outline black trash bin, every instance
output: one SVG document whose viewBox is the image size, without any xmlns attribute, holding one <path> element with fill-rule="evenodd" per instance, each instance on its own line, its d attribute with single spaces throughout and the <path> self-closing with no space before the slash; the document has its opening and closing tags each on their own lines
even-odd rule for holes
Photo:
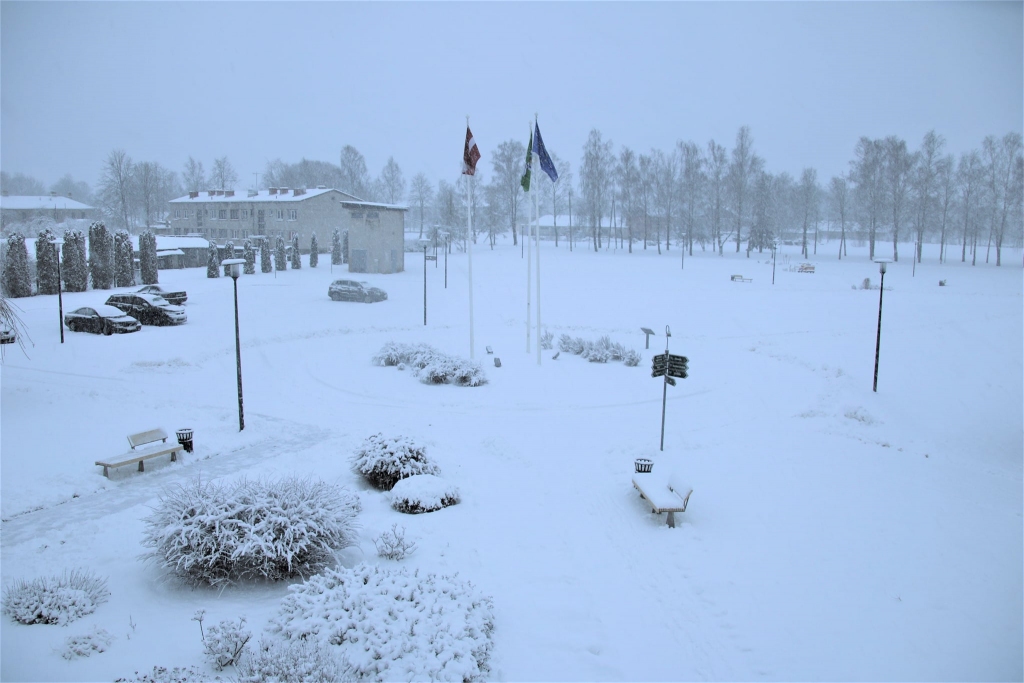
<svg viewBox="0 0 1024 683">
<path fill-rule="evenodd" d="M 652 472 L 653 465 L 653 461 L 649 459 L 645 458 L 637 458 L 635 461 L 635 467 L 636 473 L 648 473 Z"/>
<path fill-rule="evenodd" d="M 180 429 L 176 431 L 178 442 L 183 446 L 185 451 L 189 453 L 193 452 L 193 429 Z"/>
</svg>

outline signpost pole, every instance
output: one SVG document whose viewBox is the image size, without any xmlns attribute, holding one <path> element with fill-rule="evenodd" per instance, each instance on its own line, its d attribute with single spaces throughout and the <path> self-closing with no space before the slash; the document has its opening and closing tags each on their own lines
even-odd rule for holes
<svg viewBox="0 0 1024 683">
<path fill-rule="evenodd" d="M 671 335 L 669 326 L 666 324 L 666 343 L 665 358 L 666 370 L 663 383 L 663 405 L 661 427 L 661 435 L 660 450 L 664 451 L 664 436 L 666 412 L 667 396 L 668 376 L 667 367 L 669 359 L 669 344 L 668 340 Z"/>
</svg>

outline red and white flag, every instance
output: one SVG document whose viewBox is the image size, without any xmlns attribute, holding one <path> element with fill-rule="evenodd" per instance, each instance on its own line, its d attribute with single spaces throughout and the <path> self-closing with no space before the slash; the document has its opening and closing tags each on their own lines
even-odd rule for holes
<svg viewBox="0 0 1024 683">
<path fill-rule="evenodd" d="M 469 126 L 467 126 L 466 140 L 464 149 L 463 168 L 462 173 L 470 176 L 475 175 L 475 167 L 481 155 Z"/>
</svg>

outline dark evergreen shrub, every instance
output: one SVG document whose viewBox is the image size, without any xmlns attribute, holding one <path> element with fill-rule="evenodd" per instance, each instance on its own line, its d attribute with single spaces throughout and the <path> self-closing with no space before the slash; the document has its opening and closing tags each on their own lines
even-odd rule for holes
<svg viewBox="0 0 1024 683">
<path fill-rule="evenodd" d="M 27 297 L 32 295 L 32 284 L 29 271 L 28 260 L 28 254 L 24 236 L 20 233 L 16 232 L 8 236 L 7 252 L 2 275 L 2 285 L 7 296 L 14 298 Z"/>
<path fill-rule="evenodd" d="M 269 242 L 269 240 L 264 240 L 261 244 L 260 250 L 261 270 L 264 273 L 272 272 L 273 268 L 271 257 L 271 252 Z"/>
<path fill-rule="evenodd" d="M 347 230 L 343 233 L 342 254 L 342 260 L 344 264 L 348 264 L 349 260 L 349 235 Z"/>
<path fill-rule="evenodd" d="M 244 268 L 244 274 L 255 274 L 255 252 L 251 240 L 245 239 L 243 247 L 243 257 L 245 261 Z"/>
<path fill-rule="evenodd" d="M 292 239 L 292 246 L 291 265 L 293 269 L 301 269 L 302 266 L 301 261 L 301 255 L 299 245 L 299 239 L 297 235 Z"/>
<path fill-rule="evenodd" d="M 139 242 L 140 273 L 143 285 L 154 284 L 158 283 L 158 265 L 156 241 L 156 237 L 153 232 L 147 230 L 140 235 Z"/>
<path fill-rule="evenodd" d="M 331 256 L 333 265 L 342 265 L 342 246 L 341 235 L 339 229 L 334 229 L 332 237 L 332 249 Z"/>
<path fill-rule="evenodd" d="M 379 433 L 368 438 L 356 452 L 353 461 L 355 470 L 361 474 L 375 487 L 382 490 L 391 490 L 398 481 L 404 478 L 421 474 L 439 474 L 440 468 L 427 458 L 424 447 L 418 446 L 408 437 L 387 437 Z"/>
<path fill-rule="evenodd" d="M 207 274 L 208 278 L 216 278 L 220 276 L 220 262 L 221 262 L 218 248 L 216 244 L 210 241 L 208 249 L 208 261 Z"/>
<path fill-rule="evenodd" d="M 56 236 L 49 228 L 45 228 L 38 233 L 36 241 L 36 272 L 39 294 L 57 294 L 59 289 L 58 272 L 58 247 L 52 242 Z"/>
<path fill-rule="evenodd" d="M 309 264 L 312 269 L 318 266 L 318 243 L 316 233 L 314 232 L 311 237 L 310 248 Z"/>
<path fill-rule="evenodd" d="M 282 236 L 278 236 L 276 241 L 275 258 L 275 269 L 279 271 L 286 270 L 287 266 L 286 249 L 284 240 Z"/>
<path fill-rule="evenodd" d="M 391 490 L 391 505 L 397 511 L 409 514 L 420 514 L 434 511 L 457 504 L 460 499 L 458 488 L 435 475 L 421 474 L 404 478 L 396 483 Z"/>
<path fill-rule="evenodd" d="M 134 251 L 130 235 L 127 230 L 118 230 L 114 236 L 115 268 L 115 287 L 129 287 L 135 285 L 134 270 Z"/>
<path fill-rule="evenodd" d="M 62 263 L 61 267 L 65 290 L 69 292 L 85 292 L 88 285 L 88 270 L 86 260 L 86 244 L 85 235 L 81 230 L 72 229 L 64 232 L 64 243 L 62 249 Z"/>
<path fill-rule="evenodd" d="M 114 257 L 113 240 L 104 223 L 96 220 L 89 228 L 89 266 L 93 289 L 109 289 L 113 286 L 114 276 Z"/>
</svg>

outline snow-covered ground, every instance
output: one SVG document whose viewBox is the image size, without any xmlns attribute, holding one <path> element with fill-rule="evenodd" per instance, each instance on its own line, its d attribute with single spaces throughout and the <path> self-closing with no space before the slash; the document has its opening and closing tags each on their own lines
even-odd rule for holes
<svg viewBox="0 0 1024 683">
<path fill-rule="evenodd" d="M 542 248 L 542 318 L 550 332 L 597 339 L 603 335 L 643 353 L 640 367 L 589 363 L 575 355 L 526 352 L 526 265 L 517 246 L 474 249 L 476 355 L 490 380 L 484 387 L 426 386 L 406 372 L 370 364 L 386 341 L 429 344 L 449 354 L 469 356 L 467 258 L 458 252 L 429 271 L 428 325 L 424 326 L 422 258 L 408 253 L 404 274 L 359 277 L 388 291 L 389 300 L 371 305 L 333 302 L 326 295 L 331 279 L 348 275 L 322 256 L 318 268 L 243 276 L 238 282 L 246 429 L 238 431 L 232 280 L 206 278 L 205 269 L 160 271 L 161 285 L 188 291 L 188 324 L 113 337 L 68 332 L 59 344 L 56 296 L 18 300 L 32 345 L 4 347 L 2 371 L 2 575 L 4 583 L 84 567 L 109 580 L 110 596 L 94 613 L 65 627 L 0 622 L 0 676 L 4 680 L 108 681 L 159 666 L 206 666 L 195 611 L 203 608 L 209 623 L 243 616 L 257 633 L 276 612 L 286 585 L 193 590 L 162 579 L 156 568 L 140 561 L 143 520 L 164 488 L 195 478 L 314 476 L 356 491 L 362 503 L 359 546 L 341 551 L 341 563 L 378 562 L 373 540 L 397 522 L 419 548 L 401 564 L 465 578 L 494 600 L 495 628 L 491 676 L 498 680 L 1021 680 L 1022 666 L 1022 460 L 1024 456 L 1024 309 L 1020 251 L 1004 254 L 1005 267 L 934 264 L 893 263 L 886 274 L 878 393 L 871 392 L 879 291 L 852 288 L 879 274 L 862 249 L 837 262 L 833 243 L 819 250 L 814 274 L 797 273 L 798 247 L 780 253 L 773 286 L 771 255 L 693 255 L 680 267 L 679 255 Z M 459 504 L 430 514 L 402 515 L 351 471 L 352 451 L 377 431 L 421 442 L 462 497 Z M 195 452 L 137 473 L 128 466 L 107 481 L 93 462 L 127 450 L 126 434 L 154 427 L 194 429 Z M 648 508 L 631 485 L 635 457 L 650 457 L 657 472 L 673 470 L 695 490 L 673 530 Z M 689 357 L 690 376 L 668 390 L 664 453 L 659 451 L 663 383 L 650 375 L 650 356 L 665 348 L 664 325 L 671 325 L 670 350 Z M 115 637 L 107 652 L 69 661 L 59 656 L 66 639 L 96 626 Z M 107 291 L 64 294 L 64 310 L 106 300 Z M 641 326 L 657 331 L 646 351 Z"/>
</svg>

